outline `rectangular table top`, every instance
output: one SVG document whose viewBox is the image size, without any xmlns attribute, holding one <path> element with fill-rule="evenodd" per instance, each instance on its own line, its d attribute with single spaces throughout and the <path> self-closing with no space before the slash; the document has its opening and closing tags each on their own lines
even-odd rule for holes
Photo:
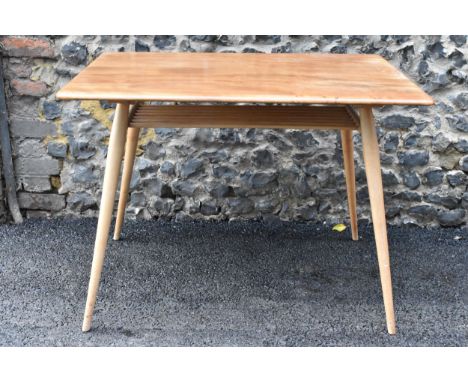
<svg viewBox="0 0 468 382">
<path fill-rule="evenodd" d="M 103 54 L 88 66 L 57 93 L 57 99 L 127 101 L 231 102 L 264 103 L 349 104 L 354 105 L 432 105 L 434 100 L 403 74 L 380 56 L 365 54 L 331 54 L 309 53 L 294 54 L 226 53 L 137 53 L 122 52 Z"/>
</svg>

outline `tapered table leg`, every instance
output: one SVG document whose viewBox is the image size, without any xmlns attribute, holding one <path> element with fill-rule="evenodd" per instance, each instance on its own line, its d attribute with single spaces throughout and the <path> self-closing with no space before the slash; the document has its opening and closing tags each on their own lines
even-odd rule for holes
<svg viewBox="0 0 468 382">
<path fill-rule="evenodd" d="M 380 158 L 379 148 L 372 110 L 370 107 L 363 107 L 360 111 L 361 130 L 363 151 L 364 157 L 373 224 L 381 282 L 388 331 L 391 335 L 396 333 L 396 328 L 393 303 L 391 275 L 386 223 L 384 203 L 384 198 L 381 173 Z"/>
<path fill-rule="evenodd" d="M 132 176 L 140 129 L 138 128 L 128 128 L 127 133 L 126 144 L 125 148 L 124 161 L 119 199 L 117 215 L 113 239 L 118 241 L 120 238 L 121 232 L 124 219 L 126 206 L 128 198 L 129 188 Z"/>
<path fill-rule="evenodd" d="M 347 190 L 348 206 L 350 218 L 352 234 L 352 240 L 358 240 L 358 227 L 357 223 L 356 200 L 355 175 L 354 156 L 353 131 L 349 129 L 342 129 L 341 132 L 342 147 L 343 153 L 344 167 Z"/>
<path fill-rule="evenodd" d="M 94 251 L 86 305 L 82 329 L 85 332 L 90 330 L 94 308 L 100 280 L 101 273 L 104 261 L 105 253 L 114 204 L 116 191 L 125 141 L 128 122 L 128 112 L 129 108 L 127 103 L 119 103 L 117 106 L 111 132 L 107 158 L 103 186 L 96 236 Z"/>
</svg>

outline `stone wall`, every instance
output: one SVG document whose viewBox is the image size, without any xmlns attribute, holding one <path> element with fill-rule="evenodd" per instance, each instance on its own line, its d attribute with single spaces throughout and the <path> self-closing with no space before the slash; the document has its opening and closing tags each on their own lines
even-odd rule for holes
<svg viewBox="0 0 468 382">
<path fill-rule="evenodd" d="M 386 195 L 387 216 L 391 224 L 413 223 L 425 226 L 453 226 L 465 224 L 467 220 L 468 126 L 468 51 L 467 36 L 258 36 L 197 35 L 193 36 L 54 36 L 20 37 L 6 36 L 2 40 L 8 102 L 20 204 L 28 217 L 73 215 L 96 216 L 113 109 L 113 105 L 105 102 L 56 102 L 54 93 L 103 51 L 197 51 L 286 53 L 293 52 L 378 53 L 399 68 L 434 97 L 437 103 L 434 107 L 384 107 L 376 110 Z M 128 215 L 146 218 L 157 217 L 172 219 L 249 219 L 341 222 L 347 220 L 346 196 L 339 133 L 326 131 L 218 130 L 185 130 L 158 129 L 145 131 L 141 135 L 131 187 L 132 191 Z M 355 135 L 359 217 L 368 220 L 369 206 L 359 136 Z"/>
</svg>

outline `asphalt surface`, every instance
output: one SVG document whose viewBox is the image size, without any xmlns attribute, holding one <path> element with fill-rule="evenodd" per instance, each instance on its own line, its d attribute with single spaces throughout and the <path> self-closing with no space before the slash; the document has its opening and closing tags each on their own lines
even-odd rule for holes
<svg viewBox="0 0 468 382">
<path fill-rule="evenodd" d="M 143 221 L 126 222 L 122 241 L 109 244 L 92 330 L 88 333 L 81 333 L 81 323 L 92 255 L 96 220 L 28 220 L 22 226 L 0 225 L 0 346 L 360 346 L 468 346 L 468 231 L 464 229 L 442 229 L 436 230 L 391 227 L 389 231 L 398 333 L 394 336 L 387 335 L 371 226 L 360 226 L 360 242 L 351 242 L 349 230 L 337 234 L 329 226 L 292 223 L 269 224 L 252 222 L 206 223 Z"/>
</svg>

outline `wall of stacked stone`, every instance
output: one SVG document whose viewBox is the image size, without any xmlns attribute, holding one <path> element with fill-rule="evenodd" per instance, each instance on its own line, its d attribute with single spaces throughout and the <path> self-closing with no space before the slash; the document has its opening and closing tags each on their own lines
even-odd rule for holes
<svg viewBox="0 0 468 382">
<path fill-rule="evenodd" d="M 243 52 L 286 53 L 295 52 L 374 53 L 382 55 L 436 99 L 434 107 L 383 107 L 376 110 L 384 179 L 387 216 L 391 224 L 415 224 L 423 226 L 459 226 L 467 223 L 468 193 L 468 49 L 467 36 L 261 36 L 196 35 L 188 36 L 5 36 L 1 39 L 9 114 L 20 205 L 28 217 L 73 215 L 96 216 L 114 105 L 104 102 L 57 102 L 55 92 L 104 51 L 203 51 L 226 53 Z M 133 178 L 128 216 L 171 219 L 249 219 L 341 222 L 347 220 L 346 195 L 339 133 L 329 131 L 169 129 L 146 130 L 141 134 Z M 359 136 L 355 134 L 359 217 L 369 219 L 369 205 Z"/>
</svg>

